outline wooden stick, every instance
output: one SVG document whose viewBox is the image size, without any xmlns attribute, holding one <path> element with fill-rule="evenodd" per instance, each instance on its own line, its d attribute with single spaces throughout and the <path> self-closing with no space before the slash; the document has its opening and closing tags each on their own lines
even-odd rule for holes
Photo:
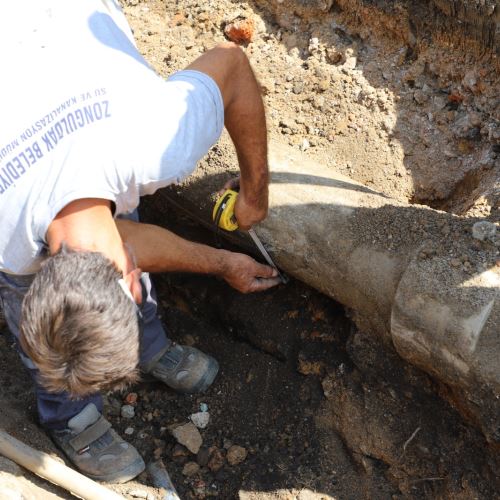
<svg viewBox="0 0 500 500">
<path fill-rule="evenodd" d="M 89 478 L 77 472 L 56 460 L 46 453 L 36 450 L 16 439 L 4 431 L 0 429 L 0 453 L 9 459 L 12 460 L 41 477 L 69 491 L 74 495 L 85 500 L 126 500 L 122 496 L 97 483 Z"/>
</svg>

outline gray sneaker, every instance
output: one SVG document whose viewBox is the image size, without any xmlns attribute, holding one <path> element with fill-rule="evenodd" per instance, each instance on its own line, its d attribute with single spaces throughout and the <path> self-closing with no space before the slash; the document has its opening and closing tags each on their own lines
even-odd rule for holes
<svg viewBox="0 0 500 500">
<path fill-rule="evenodd" d="M 212 357 L 193 347 L 171 344 L 168 349 L 159 355 L 159 359 L 153 360 L 146 369 L 146 372 L 175 390 L 184 393 L 201 393 L 208 389 L 214 380 L 218 372 L 219 366 L 217 361 Z"/>
<path fill-rule="evenodd" d="M 134 447 L 125 441 L 111 428 L 111 424 L 101 415 L 94 404 L 90 403 L 78 414 L 68 421 L 68 428 L 63 430 L 50 430 L 49 433 L 56 444 L 63 450 L 66 455 L 81 473 L 97 481 L 122 483 L 132 479 L 144 470 L 145 464 L 142 458 Z"/>
</svg>

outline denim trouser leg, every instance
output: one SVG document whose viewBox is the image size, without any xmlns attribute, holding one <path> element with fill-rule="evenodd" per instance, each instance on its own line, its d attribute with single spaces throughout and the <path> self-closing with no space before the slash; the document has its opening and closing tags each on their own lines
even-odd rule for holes
<svg viewBox="0 0 500 500">
<path fill-rule="evenodd" d="M 24 364 L 29 370 L 35 382 L 38 411 L 41 425 L 46 428 L 55 429 L 65 428 L 68 420 L 78 413 L 89 403 L 94 403 L 100 412 L 102 410 L 102 399 L 99 393 L 80 399 L 70 399 L 68 393 L 50 393 L 37 383 L 37 370 L 32 362 L 22 349 L 19 342 L 19 324 L 21 316 L 22 300 L 30 285 L 34 275 L 26 276 L 17 276 L 0 273 L 0 297 L 6 320 L 10 330 L 14 335 L 18 351 Z M 146 365 L 158 353 L 169 346 L 170 342 L 160 321 L 156 314 L 157 310 L 156 294 L 148 273 L 143 273 L 141 278 L 143 293 L 143 301 L 141 307 L 143 318 L 143 332 L 141 342 L 141 352 L 140 361 L 142 366 Z"/>
</svg>

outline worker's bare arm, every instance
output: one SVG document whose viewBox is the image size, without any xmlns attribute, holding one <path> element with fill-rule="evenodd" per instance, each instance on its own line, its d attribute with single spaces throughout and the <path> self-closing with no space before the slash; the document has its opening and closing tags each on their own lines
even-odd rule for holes
<svg viewBox="0 0 500 500">
<path fill-rule="evenodd" d="M 116 224 L 124 242 L 131 246 L 137 260 L 137 266 L 144 271 L 153 272 L 179 271 L 218 275 L 227 281 L 231 286 L 244 293 L 264 290 L 277 284 L 281 281 L 273 268 L 259 263 L 247 255 L 214 248 L 186 240 L 163 228 L 153 225 L 118 219 Z"/>
<path fill-rule="evenodd" d="M 246 55 L 237 45 L 230 43 L 223 43 L 199 57 L 187 68 L 204 72 L 214 79 L 221 91 L 225 110 L 225 125 L 236 147 L 241 174 L 240 185 L 240 193 L 234 211 L 241 229 L 247 229 L 267 216 L 268 202 L 267 132 L 264 108 L 259 87 Z"/>
</svg>

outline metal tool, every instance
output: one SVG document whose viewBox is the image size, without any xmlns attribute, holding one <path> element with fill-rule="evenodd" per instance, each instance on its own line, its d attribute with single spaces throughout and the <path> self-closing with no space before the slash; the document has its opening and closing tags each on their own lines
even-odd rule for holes
<svg viewBox="0 0 500 500">
<path fill-rule="evenodd" d="M 238 224 L 234 215 L 234 208 L 238 194 L 236 191 L 228 189 L 224 193 L 215 204 L 213 212 L 213 219 L 218 227 L 228 231 L 233 231 L 238 229 Z M 289 280 L 287 276 L 280 272 L 276 265 L 253 229 L 249 229 L 248 233 L 263 256 L 267 263 L 277 271 L 282 283 L 286 284 Z"/>
</svg>

